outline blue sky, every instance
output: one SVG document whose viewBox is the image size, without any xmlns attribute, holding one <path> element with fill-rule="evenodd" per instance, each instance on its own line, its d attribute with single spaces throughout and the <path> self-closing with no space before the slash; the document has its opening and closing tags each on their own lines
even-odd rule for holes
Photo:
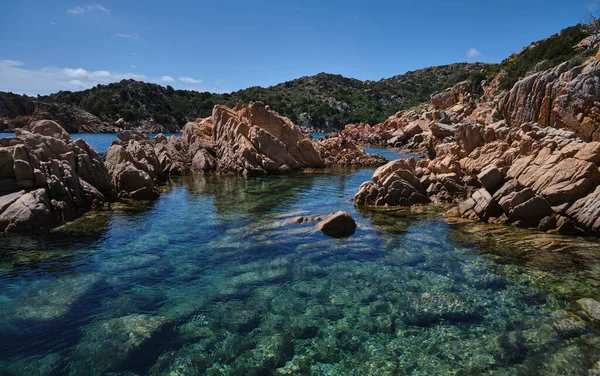
<svg viewBox="0 0 600 376">
<path fill-rule="evenodd" d="M 335 0 L 273 1 L 155 1 L 102 0 L 95 2 L 48 0 L 14 0 L 0 3 L 0 90 L 31 94 L 81 89 L 129 77 L 184 89 L 219 92 L 228 92 L 256 85 L 268 86 L 303 76 L 326 72 L 362 79 L 377 80 L 424 67 L 464 61 L 498 62 L 535 40 L 543 38 L 584 20 L 589 10 L 600 11 L 600 0 L 562 0 L 376 1 Z"/>
</svg>

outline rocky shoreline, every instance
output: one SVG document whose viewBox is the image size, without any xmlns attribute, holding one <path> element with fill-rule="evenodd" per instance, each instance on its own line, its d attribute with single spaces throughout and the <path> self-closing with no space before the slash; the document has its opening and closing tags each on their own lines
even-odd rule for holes
<svg viewBox="0 0 600 376">
<path fill-rule="evenodd" d="M 229 108 L 222 106 L 216 106 L 211 117 L 187 124 L 181 137 L 159 135 L 153 139 L 137 131 L 122 131 L 103 157 L 83 140 L 75 140 L 56 122 L 48 120 L 36 121 L 24 128 L 15 130 L 16 137 L 0 139 L 0 232 L 30 232 L 50 229 L 70 221 L 91 210 L 103 210 L 118 199 L 154 200 L 159 197 L 157 186 L 167 181 L 169 175 L 182 175 L 194 172 L 236 173 L 244 176 L 287 173 L 304 169 L 321 169 L 327 167 L 377 167 L 387 162 L 382 156 L 368 155 L 359 147 L 333 139 L 312 142 L 289 120 L 281 116 L 262 103 L 256 102 Z"/>
<path fill-rule="evenodd" d="M 600 235 L 600 143 L 597 136 L 600 129 L 597 119 L 600 89 L 600 66 L 597 60 L 592 59 L 578 66 L 566 63 L 552 69 L 529 76 L 520 81 L 504 96 L 476 98 L 467 92 L 464 83 L 431 97 L 430 110 L 419 115 L 414 111 L 400 112 L 383 123 L 373 127 L 349 125 L 344 132 L 354 141 L 360 143 L 385 143 L 410 149 L 430 157 L 422 161 L 408 160 L 393 161 L 375 171 L 373 181 L 362 184 L 354 199 L 356 205 L 375 208 L 416 205 L 445 202 L 458 203 L 446 215 L 530 228 L 570 235 L 585 234 Z M 494 113 L 499 111 L 505 119 L 493 123 Z"/>
</svg>

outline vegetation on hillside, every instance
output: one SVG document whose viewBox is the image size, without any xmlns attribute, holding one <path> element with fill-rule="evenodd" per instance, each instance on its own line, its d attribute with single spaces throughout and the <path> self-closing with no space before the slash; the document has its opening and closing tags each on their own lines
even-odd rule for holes
<svg viewBox="0 0 600 376">
<path fill-rule="evenodd" d="M 228 94 L 216 94 L 183 90 L 130 80 L 104 85 L 99 85 L 91 89 L 78 92 L 63 91 L 48 96 L 40 97 L 40 101 L 69 104 L 89 112 L 110 124 L 122 117 L 125 121 L 144 121 L 162 124 L 176 124 L 180 126 L 196 118 L 210 116 L 214 105 L 219 104 L 230 106 L 251 101 L 261 101 L 268 104 L 275 110 L 298 124 L 319 128 L 340 128 L 349 123 L 365 122 L 373 124 L 381 122 L 397 111 L 428 101 L 430 94 L 452 86 L 489 65 L 459 63 L 446 66 L 426 68 L 379 81 L 362 81 L 337 75 L 323 73 L 286 82 L 267 88 L 253 87 Z"/>
<path fill-rule="evenodd" d="M 501 79 L 499 89 L 502 90 L 510 90 L 516 82 L 530 73 L 545 70 L 556 66 L 571 59 L 584 57 L 592 53 L 587 50 L 578 50 L 573 47 L 589 35 L 588 28 L 584 25 L 579 24 L 562 30 L 560 33 L 553 35 L 546 39 L 536 42 L 525 48 L 521 52 L 514 54 L 502 61 L 499 65 L 489 66 L 482 71 L 475 73 L 470 79 L 474 86 L 484 80 L 488 80 L 496 76 L 500 71 L 504 71 L 504 75 Z"/>
</svg>

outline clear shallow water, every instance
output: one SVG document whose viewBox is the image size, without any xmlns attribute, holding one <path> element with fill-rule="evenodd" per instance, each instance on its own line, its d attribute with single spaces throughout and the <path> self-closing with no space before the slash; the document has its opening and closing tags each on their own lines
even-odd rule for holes
<svg viewBox="0 0 600 376">
<path fill-rule="evenodd" d="M 76 139 L 81 138 L 87 142 L 98 152 L 106 152 L 109 147 L 113 141 L 117 139 L 117 135 L 113 133 L 102 133 L 96 134 L 82 133 L 77 134 L 71 134 L 72 139 Z M 13 137 L 16 135 L 13 133 L 0 133 L 0 138 Z M 164 135 L 168 137 L 174 135 L 178 136 L 182 134 L 179 133 L 164 133 Z M 151 134 L 146 134 L 150 137 L 154 137 L 158 134 L 154 133 L 149 133 Z"/>
<path fill-rule="evenodd" d="M 576 318 L 574 300 L 584 296 L 599 299 L 600 264 L 598 257 L 599 242 L 570 238 L 567 243 L 532 232 L 476 224 L 448 225 L 438 213 L 372 213 L 356 211 L 350 200 L 362 182 L 371 179 L 372 169 L 250 179 L 231 176 L 198 176 L 173 180 L 155 204 L 113 208 L 113 212 L 92 214 L 48 236 L 0 237 L 0 374 L 147 375 L 266 375 L 270 374 L 359 375 L 415 375 L 470 374 L 527 375 L 585 374 L 600 357 L 600 334 L 597 328 Z M 301 215 L 322 215 L 339 210 L 348 211 L 358 222 L 357 234 L 347 239 L 328 239 L 309 224 L 289 224 L 289 219 Z M 549 242 L 556 247 L 541 251 Z"/>
</svg>

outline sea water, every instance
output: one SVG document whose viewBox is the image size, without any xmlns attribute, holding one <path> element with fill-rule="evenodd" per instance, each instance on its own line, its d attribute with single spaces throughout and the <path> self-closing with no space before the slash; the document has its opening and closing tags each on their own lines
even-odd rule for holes
<svg viewBox="0 0 600 376">
<path fill-rule="evenodd" d="M 436 207 L 375 213 L 356 209 L 350 200 L 362 182 L 371 179 L 373 168 L 245 179 L 238 176 L 198 175 L 170 180 L 156 203 L 114 204 L 111 211 L 89 214 L 46 235 L 1 235 L 0 243 L 0 375 L 198 375 L 436 375 L 457 374 L 532 375 L 584 374 L 600 360 L 600 329 L 579 317 L 575 301 L 582 297 L 600 298 L 600 243 L 593 239 L 567 238 L 518 229 L 474 223 L 448 223 Z M 313 222 L 298 224 L 290 220 L 298 216 L 323 216 L 343 209 L 356 219 L 358 227 L 353 237 L 332 239 L 315 230 Z M 387 153 L 388 158 L 401 157 L 396 151 L 371 149 Z"/>
</svg>

